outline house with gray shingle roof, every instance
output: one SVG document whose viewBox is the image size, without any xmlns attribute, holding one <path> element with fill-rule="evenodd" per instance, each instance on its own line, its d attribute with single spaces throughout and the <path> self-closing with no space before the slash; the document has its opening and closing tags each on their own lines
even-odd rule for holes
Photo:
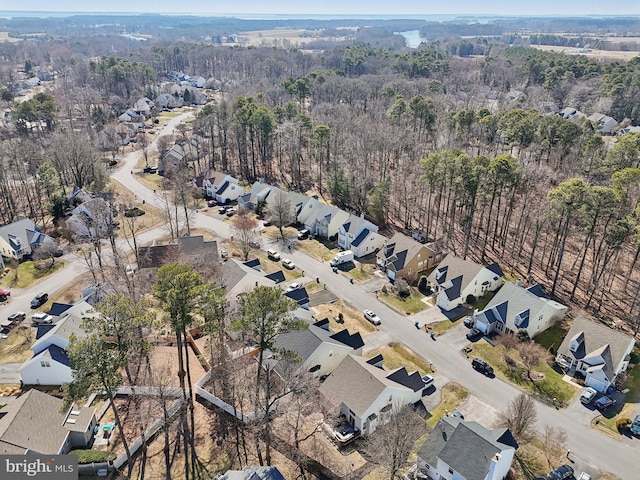
<svg viewBox="0 0 640 480">
<path fill-rule="evenodd" d="M 364 342 L 359 332 L 351 334 L 346 328 L 336 333 L 329 326 L 328 321 L 315 321 L 309 312 L 299 309 L 292 313 L 297 319 L 306 320 L 309 324 L 308 328 L 287 332 L 279 335 L 274 342 L 274 347 L 276 351 L 286 350 L 295 353 L 298 363 L 293 365 L 306 369 L 315 376 L 319 377 L 327 375 L 334 371 L 345 357 L 350 354 L 361 355 Z M 285 360 L 279 360 L 274 369 L 280 373 L 287 368 L 289 363 Z"/>
<path fill-rule="evenodd" d="M 229 470 L 217 479 L 220 480 L 285 480 L 284 477 L 277 468 L 272 466 L 268 467 L 257 467 L 247 466 L 242 470 Z"/>
<path fill-rule="evenodd" d="M 409 373 L 404 366 L 392 371 L 385 370 L 381 356 L 368 359 L 353 355 L 347 355 L 321 385 L 319 390 L 329 404 L 336 408 L 340 414 L 355 428 L 364 433 L 372 433 L 377 427 L 385 424 L 390 419 L 394 409 L 407 405 L 412 405 L 420 400 L 425 386 L 419 373 L 415 372 Z"/>
<path fill-rule="evenodd" d="M 430 434 L 418 453 L 417 473 L 420 478 L 427 478 L 435 480 L 445 479 L 468 480 L 501 480 L 507 477 L 518 445 L 509 430 L 505 428 L 494 430 L 489 430 L 475 422 L 465 421 L 457 417 L 444 416 L 437 424 Z"/>
<path fill-rule="evenodd" d="M 304 225 L 307 230 L 313 235 L 329 239 L 338 235 L 339 228 L 346 222 L 349 217 L 348 213 L 336 207 L 322 203 L 315 198 L 311 198 L 302 209 L 298 215 L 298 222 Z"/>
<path fill-rule="evenodd" d="M 238 197 L 238 208 L 242 208 L 254 210 L 258 202 L 262 201 L 267 199 L 273 187 L 263 181 L 257 181 L 250 187 L 250 191 Z"/>
<path fill-rule="evenodd" d="M 23 384 L 30 385 L 60 385 L 73 381 L 72 368 L 66 350 L 72 336 L 81 337 L 85 334 L 81 325 L 84 320 L 95 318 L 100 314 L 86 301 L 82 300 L 65 311 L 61 319 L 49 330 L 36 341 L 31 348 L 34 353 L 33 357 L 24 362 L 18 369 Z"/>
<path fill-rule="evenodd" d="M 89 445 L 96 424 L 95 409 L 86 407 L 79 407 L 73 406 L 61 414 L 62 400 L 37 390 L 31 389 L 8 404 L 0 412 L 0 454 L 17 454 L 21 455 L 29 453 L 52 454 L 65 454 L 74 448 L 83 448 Z"/>
<path fill-rule="evenodd" d="M 427 278 L 428 283 L 437 295 L 437 305 L 445 311 L 449 311 L 466 302 L 469 295 L 473 295 L 476 299 L 482 297 L 485 293 L 497 290 L 502 284 L 503 272 L 497 263 L 488 266 L 484 266 L 471 261 L 462 259 L 450 254 L 445 257 L 434 271 Z"/>
<path fill-rule="evenodd" d="M 377 263 L 382 270 L 386 272 L 390 280 L 416 275 L 420 272 L 434 268 L 445 257 L 445 253 L 436 242 L 424 244 L 418 241 L 401 233 L 396 233 L 392 238 L 387 240 L 377 255 Z"/>
<path fill-rule="evenodd" d="M 38 246 L 47 243 L 54 243 L 53 239 L 41 231 L 32 220 L 25 218 L 0 227 L 0 255 L 3 257 L 20 261 L 26 256 L 31 255 Z M 0 265 L 3 265 L 1 258 Z"/>
<path fill-rule="evenodd" d="M 485 334 L 498 333 L 515 333 L 522 330 L 526 331 L 530 338 L 541 333 L 562 319 L 567 311 L 568 307 L 548 298 L 543 294 L 540 285 L 535 285 L 527 289 L 508 281 L 500 289 L 482 312 L 475 311 L 473 316 L 475 327 Z"/>
<path fill-rule="evenodd" d="M 354 252 L 355 257 L 359 258 L 375 252 L 379 250 L 385 242 L 386 238 L 378 234 L 378 227 L 372 223 L 364 219 L 363 216 L 349 215 L 346 221 L 338 228 L 338 246 L 345 250 L 350 250 Z"/>
<path fill-rule="evenodd" d="M 635 344 L 633 337 L 604 325 L 579 317 L 574 322 L 564 338 L 557 351 L 556 362 L 568 370 L 568 375 L 573 375 L 577 372 L 585 376 L 585 384 L 601 392 L 606 392 L 620 374 L 626 371 L 630 360 L 630 356 Z"/>
</svg>

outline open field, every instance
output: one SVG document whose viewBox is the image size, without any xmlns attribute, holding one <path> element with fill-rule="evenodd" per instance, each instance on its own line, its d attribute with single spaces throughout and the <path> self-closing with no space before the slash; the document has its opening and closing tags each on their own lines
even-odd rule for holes
<svg viewBox="0 0 640 480">
<path fill-rule="evenodd" d="M 628 61 L 635 57 L 640 56 L 640 52 L 630 51 L 612 51 L 589 49 L 590 51 L 587 53 L 578 52 L 578 49 L 571 47 L 567 47 L 543 45 L 532 45 L 531 47 L 539 50 L 560 53 L 564 53 L 570 55 L 583 55 L 590 58 L 601 59 L 621 60 Z"/>
<path fill-rule="evenodd" d="M 21 39 L 17 38 L 13 38 L 9 37 L 9 32 L 0 32 L 0 42 L 9 42 L 13 43 L 21 41 Z"/>
<path fill-rule="evenodd" d="M 263 45 L 272 46 L 302 46 L 311 42 L 322 40 L 344 41 L 348 36 L 334 37 L 324 37 L 320 36 L 320 31 L 299 29 L 277 28 L 270 30 L 262 30 L 243 32 L 237 36 L 236 43 L 243 46 L 259 46 Z M 348 30 L 344 32 L 348 35 Z"/>
</svg>

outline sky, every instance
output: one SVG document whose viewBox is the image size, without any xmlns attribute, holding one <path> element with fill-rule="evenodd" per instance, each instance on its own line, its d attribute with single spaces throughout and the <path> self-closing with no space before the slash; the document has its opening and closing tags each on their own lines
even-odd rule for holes
<svg viewBox="0 0 640 480">
<path fill-rule="evenodd" d="M 167 13 L 192 14 L 322 14 L 355 15 L 373 14 L 412 15 L 430 14 L 525 15 L 640 15 L 640 0 L 620 0 L 614 1 L 586 0 L 457 0 L 448 2 L 440 0 L 319 0 L 241 0 L 237 1 L 205 0 L 189 0 L 181 2 L 174 0 L 29 0 L 0 0 L 0 10 L 75 12 Z"/>
</svg>

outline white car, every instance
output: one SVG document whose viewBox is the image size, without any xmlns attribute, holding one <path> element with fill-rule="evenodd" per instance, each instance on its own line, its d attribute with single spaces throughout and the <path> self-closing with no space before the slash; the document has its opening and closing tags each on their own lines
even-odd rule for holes
<svg viewBox="0 0 640 480">
<path fill-rule="evenodd" d="M 364 310 L 364 315 L 367 320 L 372 323 L 372 324 L 377 326 L 381 324 L 381 320 L 379 316 L 372 311 L 370 310 Z"/>
<path fill-rule="evenodd" d="M 581 394 L 580 399 L 581 403 L 588 405 L 592 402 L 597 395 L 597 391 L 593 388 L 591 387 L 587 387 L 585 388 L 584 388 Z"/>
<path fill-rule="evenodd" d="M 425 386 L 425 388 L 430 386 L 433 384 L 434 380 L 434 378 L 430 375 L 427 374 L 422 377 L 422 380 Z"/>
<path fill-rule="evenodd" d="M 295 265 L 293 261 L 289 259 L 283 259 L 282 261 L 282 265 L 286 268 L 291 270 L 295 268 Z"/>
<path fill-rule="evenodd" d="M 34 323 L 39 324 L 51 324 L 53 320 L 52 316 L 43 312 L 41 312 L 33 314 L 31 318 Z"/>
<path fill-rule="evenodd" d="M 291 292 L 298 289 L 302 287 L 302 284 L 299 282 L 292 282 L 286 289 L 286 293 Z"/>
</svg>

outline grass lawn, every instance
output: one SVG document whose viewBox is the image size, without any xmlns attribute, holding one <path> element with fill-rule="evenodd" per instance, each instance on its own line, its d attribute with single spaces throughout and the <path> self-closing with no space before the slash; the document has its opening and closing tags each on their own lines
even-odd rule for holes
<svg viewBox="0 0 640 480">
<path fill-rule="evenodd" d="M 158 192 L 164 191 L 163 190 L 164 177 L 154 173 L 138 173 L 135 174 L 137 181 L 138 181 L 147 187 Z"/>
<path fill-rule="evenodd" d="M 36 265 L 42 264 L 48 266 L 51 260 L 33 261 L 27 261 L 20 263 L 16 269 L 10 268 L 9 273 L 4 276 L 0 282 L 0 285 L 7 287 L 27 288 L 36 283 L 40 280 L 57 271 L 65 267 L 67 263 L 63 260 L 57 259 L 51 268 L 36 269 Z"/>
<path fill-rule="evenodd" d="M 356 261 L 351 264 L 345 264 L 339 268 L 339 273 L 344 274 L 345 276 L 353 278 L 356 282 L 362 283 L 367 281 L 374 277 L 372 273 L 375 269 L 375 266 L 370 264 L 362 263 Z"/>
<path fill-rule="evenodd" d="M 394 342 L 368 353 L 366 358 L 371 358 L 381 353 L 384 358 L 384 364 L 387 369 L 392 370 L 405 366 L 409 372 L 417 370 L 421 376 L 427 373 L 431 373 L 429 363 L 415 353 L 403 344 Z"/>
<path fill-rule="evenodd" d="M 494 347 L 484 340 L 481 340 L 473 344 L 473 349 L 469 357 L 479 357 L 485 360 L 494 368 L 495 374 L 515 384 L 525 391 L 549 403 L 553 403 L 553 398 L 556 398 L 558 402 L 569 402 L 579 390 L 562 379 L 563 375 L 557 372 L 545 362 L 536 367 L 535 371 L 545 374 L 545 379 L 534 382 L 528 379 L 522 377 L 524 370 L 520 368 L 509 370 L 502 358 L 504 347 L 500 345 Z M 517 359 L 517 353 L 511 352 L 511 356 Z"/>
<path fill-rule="evenodd" d="M 432 416 L 427 420 L 427 424 L 432 430 L 436 425 L 437 423 L 447 412 L 452 413 L 465 401 L 469 393 L 462 385 L 454 382 L 450 382 L 443 387 L 441 392 L 442 394 L 442 400 L 439 406 L 431 412 Z"/>
<path fill-rule="evenodd" d="M 467 317 L 465 315 L 453 321 L 449 320 L 444 320 L 430 325 L 429 331 L 437 335 L 442 334 L 463 322 L 463 319 Z M 433 307 L 436 308 L 438 307 Z"/>
<path fill-rule="evenodd" d="M 313 308 L 319 313 L 315 315 L 317 319 L 329 318 L 330 322 L 330 328 L 335 331 L 339 331 L 347 328 L 352 334 L 358 331 L 363 336 L 373 332 L 378 329 L 365 319 L 362 313 L 355 310 L 344 304 L 343 300 L 338 300 L 336 303 L 319 305 Z M 339 324 L 335 321 L 339 317 L 339 312 L 343 314 L 344 323 Z"/>
<path fill-rule="evenodd" d="M 604 413 L 596 417 L 592 422 L 593 427 L 611 436 L 616 437 L 621 436 L 616 426 L 616 421 L 621 418 L 628 418 L 633 420 L 633 416 L 634 404 L 626 403 L 621 406 L 618 404 L 610 408 Z"/>
<path fill-rule="evenodd" d="M 405 315 L 409 315 L 415 313 L 425 310 L 429 306 L 421 300 L 425 297 L 419 292 L 417 288 L 411 287 L 411 293 L 409 297 L 403 299 L 394 294 L 379 292 L 378 294 L 378 298 L 386 303 L 399 312 Z"/>
<path fill-rule="evenodd" d="M 7 339 L 4 339 L 0 345 L 0 364 L 11 363 L 20 363 L 25 361 L 33 356 L 33 352 L 29 349 L 35 339 L 35 336 L 30 327 L 26 326 L 22 326 L 12 329 Z"/>
<path fill-rule="evenodd" d="M 542 346 L 554 355 L 557 353 L 557 349 L 562 342 L 569 328 L 569 326 L 563 323 L 557 324 L 545 331 L 535 337 L 534 341 Z"/>
<path fill-rule="evenodd" d="M 317 240 L 306 239 L 308 240 L 299 241 L 296 246 L 298 249 L 322 262 L 327 262 L 337 254 L 340 250 L 337 246 L 331 247 Z"/>
</svg>

